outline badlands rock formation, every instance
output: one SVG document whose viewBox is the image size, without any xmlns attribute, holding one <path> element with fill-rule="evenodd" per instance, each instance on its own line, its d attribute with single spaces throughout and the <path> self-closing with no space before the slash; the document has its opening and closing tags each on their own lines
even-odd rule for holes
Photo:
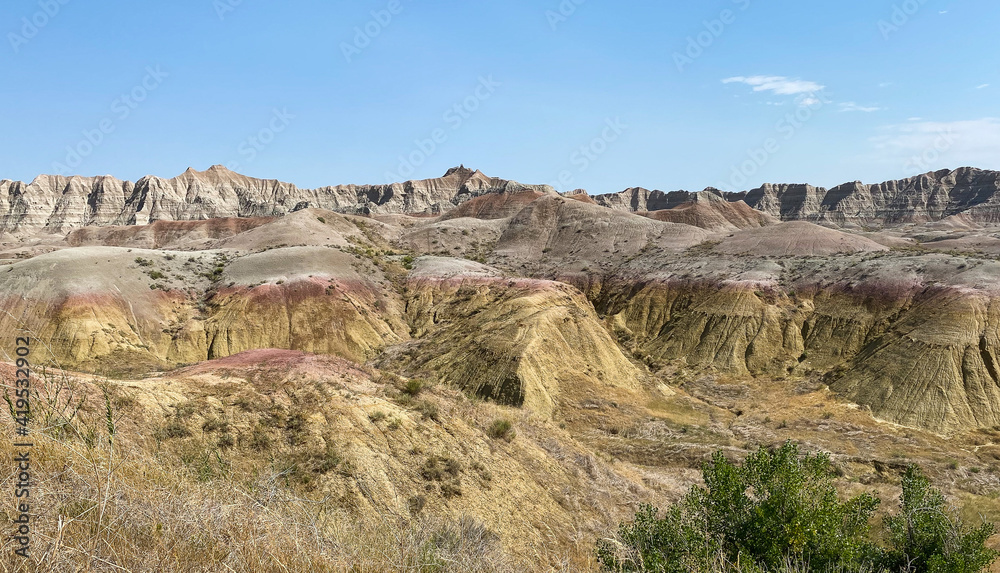
<svg viewBox="0 0 1000 573">
<path fill-rule="evenodd" d="M 752 190 L 735 193 L 723 193 L 711 188 L 699 193 L 681 191 L 665 192 L 640 188 L 631 188 L 619 193 L 593 197 L 597 203 L 608 207 L 638 212 L 671 209 L 704 196 L 723 196 L 730 201 L 743 201 L 752 208 L 782 220 L 802 220 L 854 226 L 879 226 L 936 221 L 965 212 L 978 222 L 1000 223 L 1000 172 L 961 167 L 956 170 L 942 170 L 905 179 L 869 185 L 859 182 L 846 183 L 830 189 L 803 184 L 767 184 Z"/>
<path fill-rule="evenodd" d="M 248 178 L 218 167 L 165 180 L 149 176 L 134 184 L 109 178 L 39 177 L 29 185 L 4 181 L 0 286 L 5 308 L 0 327 L 29 327 L 51 350 L 51 360 L 65 367 L 129 376 L 268 347 L 329 354 L 411 376 L 444 381 L 474 396 L 523 408 L 545 418 L 556 417 L 565 401 L 620 392 L 640 392 L 678 367 L 740 378 L 822 379 L 843 399 L 865 406 L 879 419 L 944 433 L 1000 425 L 1000 317 L 996 316 L 1000 267 L 991 253 L 1000 251 L 993 224 L 1000 222 L 1000 174 L 970 168 L 877 185 L 850 184 L 832 189 L 769 185 L 742 194 L 663 192 L 638 189 L 594 197 L 492 178 L 460 166 L 437 179 L 380 186 L 343 186 L 304 191 L 285 183 Z"/>
<path fill-rule="evenodd" d="M 274 180 L 262 180 L 239 175 L 217 164 L 202 173 L 191 168 L 171 180 L 148 175 L 134 183 L 107 176 L 95 177 L 39 176 L 29 184 L 6 180 L 0 181 L 0 233 L 50 232 L 59 233 L 86 226 L 123 225 L 143 225 L 159 221 L 200 220 L 229 217 L 257 217 L 278 216 L 310 207 L 327 209 L 348 213 L 377 213 L 438 214 L 452 210 L 464 200 L 488 193 L 513 193 L 521 191 L 553 192 L 549 186 L 529 186 L 486 176 L 480 172 L 460 167 L 450 170 L 441 178 L 384 185 L 344 185 L 308 190 Z"/>
<path fill-rule="evenodd" d="M 807 185 L 767 185 L 751 191 L 728 195 L 728 199 L 741 199 L 751 206 L 783 220 L 806 220 L 865 226 L 874 226 L 935 221 L 961 213 L 968 213 L 975 221 L 993 223 L 1000 221 L 1000 173 L 970 168 L 964 168 L 953 171 L 944 170 L 897 181 L 868 185 L 858 182 L 844 184 L 828 190 Z"/>
<path fill-rule="evenodd" d="M 89 177 L 39 176 L 29 184 L 7 180 L 0 181 L 0 233 L 52 232 L 61 233 L 85 226 L 143 225 L 159 221 L 203 220 L 217 218 L 279 216 L 309 207 L 358 214 L 441 214 L 450 212 L 470 199 L 486 195 L 494 197 L 521 194 L 555 194 L 547 185 L 526 185 L 493 177 L 462 167 L 453 168 L 440 178 L 383 185 L 343 185 L 302 190 L 290 183 L 246 177 L 217 165 L 201 173 L 191 169 L 169 180 L 149 175 L 134 183 L 109 176 Z M 935 221 L 963 213 L 976 222 L 1000 223 L 1000 173 L 969 168 L 952 171 L 939 171 L 904 180 L 868 185 L 856 181 L 829 190 L 808 185 L 766 185 L 750 191 L 724 194 L 712 188 L 696 193 L 684 191 L 665 192 L 634 187 L 615 194 L 576 197 L 611 209 L 648 213 L 658 212 L 672 221 L 704 225 L 732 224 L 739 228 L 749 224 L 759 226 L 767 215 L 782 220 L 802 220 L 852 226 L 874 226 Z M 719 210 L 716 221 L 698 222 L 713 209 Z M 706 207 L 723 197 L 733 204 Z"/>
</svg>

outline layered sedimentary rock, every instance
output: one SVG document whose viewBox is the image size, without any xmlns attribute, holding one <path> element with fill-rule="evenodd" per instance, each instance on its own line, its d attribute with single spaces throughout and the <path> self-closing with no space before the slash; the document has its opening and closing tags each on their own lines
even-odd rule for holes
<svg viewBox="0 0 1000 573">
<path fill-rule="evenodd" d="M 863 252 L 887 252 L 889 248 L 867 238 L 823 227 L 805 221 L 792 221 L 759 228 L 753 227 L 730 234 L 716 249 L 718 252 L 756 256 L 811 256 Z"/>
<path fill-rule="evenodd" d="M 727 199 L 717 191 L 666 194 L 635 189 L 615 196 L 564 195 L 456 169 L 439 179 L 382 187 L 343 187 L 305 192 L 283 183 L 245 178 L 217 168 L 168 180 L 147 178 L 134 185 L 109 178 L 40 178 L 30 185 L 3 182 L 4 228 L 42 230 L 0 253 L 1 328 L 29 327 L 63 366 L 116 371 L 166 368 L 258 348 L 281 348 L 328 354 L 446 380 L 473 394 L 551 416 L 563 399 L 630 391 L 671 365 L 724 372 L 733 376 L 822 377 L 842 397 L 867 406 L 879 419 L 944 432 L 1000 425 L 1000 335 L 996 313 L 1000 265 L 979 250 L 992 249 L 996 174 L 972 169 L 938 173 L 891 184 L 842 186 L 829 191 L 807 186 L 769 186 Z M 891 227 L 877 232 L 851 230 L 860 225 Z M 904 222 L 935 221 L 911 227 L 892 227 Z M 50 197 L 41 189 L 61 189 Z"/>
<path fill-rule="evenodd" d="M 411 213 L 440 214 L 451 210 L 466 200 L 481 195 L 525 192 L 554 193 L 548 186 L 533 186 L 486 176 L 480 172 L 462 167 L 451 169 L 441 178 L 380 185 L 344 185 L 302 190 L 293 184 L 244 176 L 217 165 L 203 172 L 190 169 L 171 180 L 149 175 L 134 183 L 107 177 L 83 177 L 39 176 L 29 185 L 5 180 L 0 183 L 0 233 L 63 232 L 86 226 L 119 225 L 143 225 L 159 221 L 181 221 L 231 217 L 264 217 L 279 216 L 307 208 L 318 208 L 347 213 Z"/>
<path fill-rule="evenodd" d="M 752 190 L 734 193 L 723 193 L 711 188 L 699 193 L 683 191 L 665 192 L 640 188 L 631 188 L 619 193 L 597 196 L 593 198 L 598 204 L 612 208 L 639 212 L 674 209 L 699 197 L 721 196 L 732 202 L 743 201 L 752 208 L 781 220 L 803 220 L 838 225 L 877 226 L 934 221 L 965 212 L 978 222 L 1000 223 L 1000 172 L 961 167 L 956 170 L 942 170 L 905 179 L 875 184 L 856 182 L 846 183 L 830 189 L 804 184 L 767 184 Z"/>
<path fill-rule="evenodd" d="M 408 337 L 396 296 L 382 288 L 376 270 L 369 269 L 364 277 L 352 267 L 355 258 L 338 250 L 320 247 L 300 247 L 270 250 L 224 264 L 223 259 L 179 253 L 104 247 L 87 247 L 60 251 L 9 266 L 0 279 L 5 312 L 0 315 L 0 327 L 10 330 L 29 329 L 45 349 L 38 354 L 38 363 L 93 370 L 140 371 L 222 357 L 257 348 L 278 348 L 335 354 L 361 363 L 385 347 Z"/>
<path fill-rule="evenodd" d="M 664 192 L 657 190 L 650 190 L 640 187 L 632 187 L 618 193 L 598 195 L 591 198 L 597 204 L 617 210 L 637 212 L 656 211 L 674 208 L 697 199 L 698 193 L 683 191 Z M 713 189 L 706 189 L 705 193 L 718 193 Z"/>
<path fill-rule="evenodd" d="M 169 248 L 230 237 L 246 232 L 274 221 L 276 218 L 232 218 L 212 219 L 205 221 L 157 221 L 149 225 L 135 226 L 89 226 L 74 230 L 67 234 L 66 240 L 70 246 L 129 246 L 150 249 Z"/>
<path fill-rule="evenodd" d="M 88 225 L 108 225 L 123 223 L 122 213 L 128 210 L 127 205 L 133 192 L 133 185 L 110 176 L 94 177 L 69 177 L 42 175 L 27 185 L 20 182 L 0 181 L 0 233 L 22 230 L 57 232 Z"/>
<path fill-rule="evenodd" d="M 453 168 L 440 178 L 379 185 L 342 185 L 303 190 L 290 183 L 246 177 L 217 165 L 201 173 L 192 169 L 170 180 L 148 175 L 134 183 L 108 176 L 86 177 L 39 176 L 29 184 L 5 180 L 0 182 L 0 232 L 61 232 L 92 225 L 142 225 L 158 221 L 177 221 L 232 217 L 275 217 L 310 207 L 346 213 L 377 214 L 440 214 L 449 212 L 470 199 L 485 196 L 556 193 L 546 185 L 528 185 L 493 177 L 463 167 Z M 622 192 L 591 197 L 582 192 L 571 196 L 583 202 L 631 212 L 659 212 L 657 219 L 674 222 L 694 222 L 699 226 L 733 224 L 739 229 L 749 223 L 766 224 L 766 215 L 781 220 L 802 220 L 852 226 L 877 226 L 938 220 L 964 213 L 977 222 L 1000 223 L 1000 172 L 963 168 L 952 171 L 944 170 L 902 180 L 868 185 L 856 181 L 828 189 L 802 184 L 767 184 L 749 191 L 727 194 L 711 188 L 699 192 L 650 190 L 632 187 Z M 711 205 L 721 197 L 735 204 L 731 210 Z M 514 210 L 519 200 L 499 199 Z M 474 208 L 457 216 L 480 216 Z M 741 207 L 740 200 L 763 216 Z"/>
<path fill-rule="evenodd" d="M 711 235 L 702 229 L 689 225 L 664 222 L 561 197 L 549 195 L 539 198 L 508 219 L 495 251 L 497 257 L 511 264 L 515 262 L 548 260 L 548 266 L 555 264 L 563 268 L 567 263 L 597 263 L 606 266 L 616 265 L 648 248 L 674 252 L 694 246 L 706 240 Z"/>
<path fill-rule="evenodd" d="M 798 220 L 821 221 L 837 224 L 868 225 L 890 225 L 902 223 L 935 221 L 961 213 L 967 213 L 976 221 L 994 223 L 1000 221 L 1000 173 L 970 168 L 943 170 L 906 179 L 870 185 L 859 182 L 846 183 L 828 190 L 807 185 L 767 185 L 749 192 L 726 194 L 730 200 L 742 199 L 752 207 L 784 220 Z"/>
<path fill-rule="evenodd" d="M 743 201 L 729 202 L 719 194 L 711 192 L 703 192 L 694 195 L 693 200 L 668 209 L 649 212 L 640 212 L 639 214 L 661 221 L 686 224 L 714 231 L 729 231 L 767 226 L 779 222 L 774 217 L 750 207 Z"/>
<path fill-rule="evenodd" d="M 970 427 L 992 427 L 1000 424 L 1000 328 L 1000 301 L 983 293 L 956 292 L 944 289 L 924 293 L 915 299 L 911 307 L 882 335 L 872 340 L 852 361 L 849 368 L 831 384 L 831 388 L 852 400 L 869 406 L 876 416 L 906 425 L 929 428 L 944 432 Z"/>
<path fill-rule="evenodd" d="M 416 342 L 401 352 L 397 362 L 416 372 L 429 372 L 478 396 L 505 404 L 524 407 L 545 417 L 551 416 L 562 398 L 606 394 L 613 389 L 637 389 L 643 373 L 627 359 L 597 318 L 593 308 L 579 290 L 560 282 L 507 277 L 481 265 L 424 258 L 407 283 L 406 314 Z"/>
<path fill-rule="evenodd" d="M 851 400 L 870 408 L 874 416 L 897 423 L 945 433 L 1000 424 L 1000 319 L 997 294 L 955 286 L 932 286 L 883 276 L 867 285 L 819 285 L 802 282 L 791 288 L 781 288 L 771 281 L 691 282 L 666 275 L 611 281 L 589 291 L 599 313 L 607 316 L 622 345 L 655 366 L 678 360 L 697 368 L 713 368 L 736 375 L 781 376 L 790 373 L 818 372 L 824 374 L 832 390 Z"/>
</svg>

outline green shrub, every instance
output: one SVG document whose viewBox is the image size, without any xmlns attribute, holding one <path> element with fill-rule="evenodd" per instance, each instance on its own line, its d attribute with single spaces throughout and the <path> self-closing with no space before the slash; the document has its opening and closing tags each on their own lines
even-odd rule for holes
<svg viewBox="0 0 1000 573">
<path fill-rule="evenodd" d="M 990 523 L 971 530 L 945 508 L 944 498 L 915 465 L 907 469 L 902 479 L 901 514 L 885 518 L 885 547 L 875 543 L 869 523 L 880 502 L 872 494 L 863 494 L 842 502 L 837 496 L 829 458 L 824 454 L 800 456 L 797 445 L 787 443 L 772 452 L 763 448 L 747 456 L 742 465 L 731 464 L 719 451 L 703 468 L 704 487 L 695 485 L 680 502 L 662 512 L 651 506 L 643 506 L 632 521 L 620 525 L 616 540 L 602 540 L 597 547 L 597 558 L 606 571 L 653 571 L 668 573 L 739 571 L 775 572 L 791 570 L 805 572 L 870 571 L 928 573 L 979 573 L 999 556 L 983 544 L 996 530 Z"/>
<path fill-rule="evenodd" d="M 752 563 L 763 570 L 775 570 L 788 563 L 807 563 L 818 571 L 842 568 L 853 571 L 876 555 L 876 549 L 869 539 L 869 520 L 878 505 L 878 499 L 866 493 L 841 503 L 832 482 L 829 458 L 824 454 L 800 456 L 797 445 L 787 443 L 773 452 L 762 448 L 748 456 L 741 467 L 731 463 L 719 451 L 703 468 L 705 487 L 696 486 L 661 518 L 655 508 L 648 506 L 639 511 L 634 522 L 620 525 L 619 536 L 625 549 L 624 555 L 613 543 L 605 541 L 598 545 L 598 558 L 606 569 L 616 571 L 661 571 L 668 572 L 711 571 L 719 557 L 728 562 Z"/>
<path fill-rule="evenodd" d="M 929 479 L 914 465 L 907 468 L 902 479 L 902 493 L 899 514 L 886 518 L 890 546 L 885 565 L 892 570 L 905 570 L 908 565 L 913 571 L 935 573 L 975 573 L 981 571 L 995 561 L 999 555 L 996 551 L 985 548 L 984 543 L 997 529 L 992 523 L 986 523 L 975 529 L 967 528 L 958 517 L 946 507 L 944 498 L 939 491 L 931 487 Z"/>
<path fill-rule="evenodd" d="M 452 482 L 444 483 L 440 484 L 440 489 L 442 496 L 448 499 L 458 496 L 462 495 L 461 483 L 456 481 Z"/>
<path fill-rule="evenodd" d="M 416 397 L 423 389 L 424 385 L 422 381 L 418 379 L 410 379 L 403 385 L 402 392 L 410 396 Z"/>
<path fill-rule="evenodd" d="M 494 439 L 503 439 L 508 442 L 511 442 L 516 436 L 516 431 L 511 420 L 505 418 L 503 419 L 498 419 L 493 421 L 487 430 L 487 434 Z"/>
</svg>

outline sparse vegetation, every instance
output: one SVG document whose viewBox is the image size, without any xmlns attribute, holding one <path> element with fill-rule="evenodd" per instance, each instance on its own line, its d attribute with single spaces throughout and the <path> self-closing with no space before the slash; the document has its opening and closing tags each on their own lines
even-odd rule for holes
<svg viewBox="0 0 1000 573">
<path fill-rule="evenodd" d="M 333 573 L 345 570 L 492 573 L 521 570 L 504 550 L 499 535 L 474 518 L 445 519 L 422 515 L 427 498 L 415 495 L 408 503 L 414 520 L 388 526 L 385 521 L 352 514 L 335 500 L 318 501 L 306 498 L 284 486 L 289 476 L 307 488 L 312 476 L 345 469 L 345 462 L 332 447 L 283 459 L 278 470 L 265 470 L 253 477 L 232 475 L 230 461 L 218 453 L 236 446 L 228 433 L 219 437 L 218 450 L 210 447 L 179 448 L 176 457 L 164 450 L 155 455 L 141 446 L 143 436 L 119 430 L 121 413 L 114 408 L 120 393 L 111 386 L 106 393 L 95 397 L 83 416 L 74 416 L 57 438 L 44 431 L 36 436 L 33 470 L 60 478 L 39 481 L 32 490 L 33 506 L 40 509 L 30 556 L 26 560 L 5 549 L 0 565 L 10 572 L 59 573 L 66 571 L 241 571 L 246 572 Z M 452 458 L 442 457 L 429 465 L 443 481 L 433 481 L 445 498 L 461 496 L 460 467 Z M 0 455 L 14 456 L 10 442 L 0 443 Z"/>
<path fill-rule="evenodd" d="M 448 456 L 431 455 L 425 462 L 420 473 L 426 481 L 443 481 L 447 479 L 457 478 L 461 471 L 461 466 L 458 461 Z"/>
<path fill-rule="evenodd" d="M 272 439 L 265 429 L 261 427 L 256 428 L 255 427 L 247 440 L 246 446 L 251 449 L 260 452 L 271 449 Z"/>
<path fill-rule="evenodd" d="M 517 434 L 512 421 L 506 418 L 502 418 L 493 421 L 487 430 L 487 435 L 494 439 L 503 439 L 504 441 L 511 442 Z"/>
<path fill-rule="evenodd" d="M 401 391 L 412 397 L 415 397 L 420 394 L 424 387 L 423 381 L 419 379 L 408 379 L 405 383 Z"/>
<path fill-rule="evenodd" d="M 165 424 L 155 436 L 159 439 L 174 439 L 189 437 L 191 434 L 190 430 L 180 420 L 174 419 Z"/>
<path fill-rule="evenodd" d="M 421 413 L 422 418 L 426 420 L 440 421 L 440 412 L 437 405 L 427 400 L 422 400 L 415 405 L 416 410 Z"/>
</svg>

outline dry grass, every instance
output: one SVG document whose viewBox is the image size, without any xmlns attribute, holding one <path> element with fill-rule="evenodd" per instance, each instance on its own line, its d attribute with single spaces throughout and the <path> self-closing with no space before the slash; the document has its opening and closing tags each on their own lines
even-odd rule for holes
<svg viewBox="0 0 1000 573">
<path fill-rule="evenodd" d="M 127 413 L 133 402 L 109 385 L 78 384 L 56 401 L 48 400 L 49 384 L 39 396 L 40 410 L 67 403 L 68 395 L 86 402 L 67 417 L 33 435 L 32 544 L 29 560 L 13 554 L 14 542 L 5 536 L 0 559 L 0 572 L 122 571 L 350 572 L 499 572 L 527 570 L 532 566 L 504 552 L 499 536 L 471 516 L 448 520 L 431 516 L 412 518 L 358 515 L 335 500 L 310 496 L 297 490 L 288 474 L 265 466 L 234 468 L 199 455 L 174 450 L 156 439 Z M 2 510 L 8 524 L 15 515 L 14 496 L 3 496 Z M 9 438 L 0 439 L 0 458 L 13 460 L 14 448 Z M 14 470 L 10 465 L 2 487 L 13 492 Z"/>
<path fill-rule="evenodd" d="M 413 571 L 427 572 L 472 571 L 483 572 L 519 570 L 513 560 L 503 553 L 497 536 L 474 519 L 464 518 L 450 522 L 431 518 L 422 520 L 368 519 L 338 509 L 333 501 L 300 497 L 283 485 L 283 475 L 268 472 L 246 481 L 232 477 L 202 482 L 190 467 L 177 464 L 169 455 L 157 456 L 117 433 L 111 441 L 105 432 L 92 445 L 76 439 L 56 440 L 43 435 L 36 436 L 33 457 L 38 480 L 32 492 L 33 506 L 42 512 L 33 516 L 32 556 L 28 561 L 12 554 L 12 541 L 5 544 L 0 568 L 4 571 L 236 571 L 240 572 Z M 12 460 L 12 443 L 0 442 L 0 456 Z M 2 508 L 9 519 L 15 512 L 10 499 Z M 6 475 L 6 486 L 14 477 Z"/>
<path fill-rule="evenodd" d="M 798 391 L 795 383 L 759 381 L 741 386 L 736 380 L 692 381 L 673 395 L 650 394 L 635 403 L 566 395 L 565 419 L 547 422 L 526 411 L 462 398 L 460 392 L 438 385 L 424 387 L 403 428 L 398 421 L 407 413 L 379 393 L 398 394 L 394 380 L 367 388 L 365 379 L 321 382 L 257 375 L 255 370 L 208 385 L 203 378 L 165 390 L 162 382 L 55 384 L 59 395 L 40 394 L 37 426 L 49 429 L 34 436 L 33 466 L 37 482 L 32 494 L 35 514 L 32 560 L 16 559 L 6 538 L 0 571 L 397 571 L 418 572 L 595 571 L 594 541 L 613 534 L 615 523 L 631 517 L 633 503 L 649 501 L 662 506 L 697 480 L 695 469 L 707 453 L 722 448 L 741 455 L 745 443 L 771 443 L 797 437 L 834 452 L 846 473 L 839 483 L 853 492 L 876 490 L 889 508 L 899 493 L 890 468 L 882 470 L 868 460 L 888 464 L 888 452 L 898 447 L 931 472 L 948 493 L 978 492 L 956 500 L 993 520 L 1000 513 L 995 494 L 998 482 L 990 463 L 996 436 L 982 432 L 973 436 L 983 446 L 977 458 L 924 433 L 874 424 L 863 411 L 847 407 L 824 390 Z M 331 426 L 355 412 L 357 427 L 399 445 L 389 453 L 410 463 L 389 475 L 402 510 L 388 509 L 392 500 L 370 493 L 362 451 L 382 445 L 344 437 L 345 426 Z M 504 507 L 498 500 L 516 495 L 520 477 L 529 472 L 544 483 L 530 506 Z M 465 452 L 457 443 L 442 448 L 423 436 L 447 436 L 452 431 L 469 445 L 484 437 L 482 452 Z M 362 405 L 352 407 L 335 393 L 360 392 Z M 0 457 L 13 458 L 11 440 L 0 436 Z M 8 519 L 14 515 L 12 495 L 5 495 L 0 506 Z M 436 406 L 438 421 L 422 416 L 424 404 Z M 788 417 L 788 427 L 778 430 L 779 413 Z M 331 415 L 315 417 L 318 403 Z M 0 487 L 12 492 L 11 474 Z M 543 510 L 546 494 L 557 504 Z M 489 520 L 502 511 L 506 520 Z"/>
</svg>

